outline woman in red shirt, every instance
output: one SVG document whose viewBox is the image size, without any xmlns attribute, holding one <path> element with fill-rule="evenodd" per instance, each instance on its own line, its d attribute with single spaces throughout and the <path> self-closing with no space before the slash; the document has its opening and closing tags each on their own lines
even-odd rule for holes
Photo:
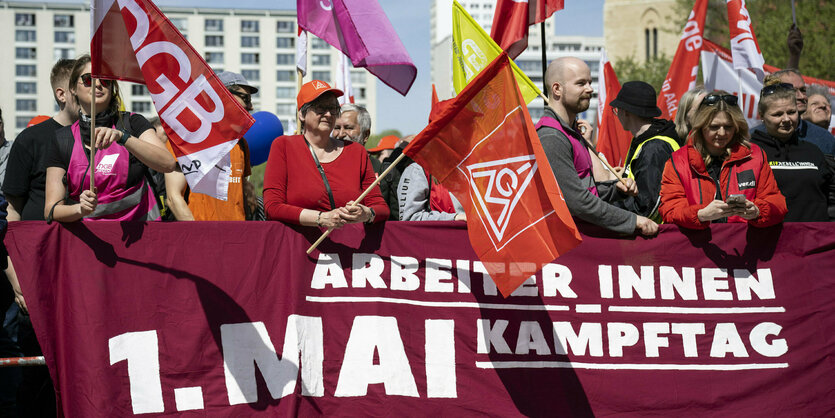
<svg viewBox="0 0 835 418">
<path fill-rule="evenodd" d="M 324 228 L 338 228 L 348 223 L 386 221 L 390 211 L 377 186 L 356 206 L 353 201 L 376 179 L 367 152 L 363 146 L 357 143 L 332 138 L 331 133 L 340 110 L 337 98 L 343 95 L 342 91 L 332 88 L 324 81 L 314 80 L 303 85 L 297 97 L 298 112 L 302 127 L 302 135 L 281 136 L 274 141 L 268 158 L 264 180 L 264 204 L 268 219 L 279 220 L 287 223 Z"/>
<path fill-rule="evenodd" d="M 664 169 L 660 196 L 661 202 L 659 210 L 664 222 L 695 229 L 708 228 L 711 222 L 746 222 L 753 226 L 763 227 L 781 223 L 787 211 L 785 200 L 778 188 L 764 152 L 757 146 L 750 143 L 747 124 L 737 103 L 737 97 L 718 90 L 707 95 L 699 106 L 689 135 L 688 144 L 672 154 Z"/>
</svg>

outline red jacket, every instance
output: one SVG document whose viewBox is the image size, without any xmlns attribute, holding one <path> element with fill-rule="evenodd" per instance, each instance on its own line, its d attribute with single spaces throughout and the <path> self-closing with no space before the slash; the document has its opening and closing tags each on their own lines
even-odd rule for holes
<svg viewBox="0 0 835 418">
<path fill-rule="evenodd" d="M 672 223 L 683 227 L 695 229 L 706 229 L 711 222 L 701 222 L 696 213 L 716 198 L 716 184 L 707 172 L 704 160 L 700 154 L 692 145 L 689 144 L 675 152 L 666 164 L 662 179 L 660 213 L 665 223 Z M 758 207 L 760 214 L 756 219 L 749 221 L 737 216 L 729 217 L 728 222 L 748 222 L 751 226 L 764 227 L 781 223 L 787 212 L 785 198 L 780 192 L 764 153 L 758 146 L 751 144 L 751 149 L 738 145 L 732 148 L 730 157 L 723 163 L 720 174 L 720 194 L 724 200 L 729 194 L 743 194 Z"/>
</svg>

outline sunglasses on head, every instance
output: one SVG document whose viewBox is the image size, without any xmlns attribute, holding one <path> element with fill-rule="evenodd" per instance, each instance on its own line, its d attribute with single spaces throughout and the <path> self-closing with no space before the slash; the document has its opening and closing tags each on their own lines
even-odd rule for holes
<svg viewBox="0 0 835 418">
<path fill-rule="evenodd" d="M 251 94 L 249 93 L 241 92 L 230 90 L 229 90 L 231 94 L 232 94 L 242 99 L 246 105 L 251 105 Z"/>
<path fill-rule="evenodd" d="M 88 88 L 92 86 L 93 80 L 91 73 L 85 73 L 80 76 L 83 85 Z M 98 79 L 103 88 L 109 88 L 111 84 L 111 80 Z"/>
<path fill-rule="evenodd" d="M 779 83 L 764 87 L 761 92 L 761 97 L 765 97 L 775 93 L 779 91 L 794 91 L 795 87 L 789 83 Z"/>
<path fill-rule="evenodd" d="M 702 101 L 699 107 L 716 105 L 720 102 L 724 101 L 727 105 L 732 106 L 736 106 L 738 102 L 738 97 L 733 95 L 710 94 L 705 97 Z"/>
</svg>

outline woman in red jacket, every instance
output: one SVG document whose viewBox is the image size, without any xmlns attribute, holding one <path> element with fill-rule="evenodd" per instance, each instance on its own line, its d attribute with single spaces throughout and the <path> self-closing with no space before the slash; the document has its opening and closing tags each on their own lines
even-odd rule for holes
<svg viewBox="0 0 835 418">
<path fill-rule="evenodd" d="M 660 213 L 664 221 L 688 228 L 701 229 L 707 228 L 711 222 L 746 222 L 753 226 L 764 227 L 782 222 L 787 210 L 785 200 L 778 188 L 764 152 L 748 141 L 749 136 L 747 124 L 737 103 L 737 97 L 722 91 L 711 92 L 704 98 L 695 117 L 693 128 L 690 132 L 688 144 L 672 154 L 671 158 L 666 164 L 662 180 Z"/>
<path fill-rule="evenodd" d="M 389 209 L 377 186 L 360 202 L 353 206 L 353 201 L 376 180 L 366 149 L 360 144 L 330 137 L 340 110 L 337 98 L 344 93 L 319 80 L 314 80 L 303 85 L 297 97 L 298 112 L 302 127 L 302 135 L 282 136 L 273 141 L 267 163 L 264 179 L 264 201 L 267 218 L 298 225 L 326 228 L 338 228 L 348 223 L 368 223 L 385 221 L 389 214 Z"/>
</svg>

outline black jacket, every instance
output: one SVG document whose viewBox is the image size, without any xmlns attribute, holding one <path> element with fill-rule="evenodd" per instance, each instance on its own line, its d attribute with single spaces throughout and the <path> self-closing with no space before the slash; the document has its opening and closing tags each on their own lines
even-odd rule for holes
<svg viewBox="0 0 835 418">
<path fill-rule="evenodd" d="M 661 119 L 654 119 L 650 127 L 637 137 L 633 138 L 624 164 L 630 164 L 630 170 L 634 175 L 639 194 L 633 197 L 629 197 L 613 203 L 617 206 L 640 215 L 649 217 L 656 211 L 660 202 L 659 198 L 663 171 L 666 163 L 674 150 L 668 143 L 662 140 L 652 140 L 645 144 L 636 158 L 632 161 L 633 155 L 640 144 L 650 138 L 660 135 L 672 138 L 675 142 L 679 143 L 679 139 L 675 129 L 675 125 L 672 121 Z"/>
<path fill-rule="evenodd" d="M 788 209 L 788 213 L 785 218 L 785 222 L 825 222 L 829 220 L 827 211 L 828 199 L 835 185 L 833 181 L 833 172 L 820 149 L 813 144 L 805 141 L 799 141 L 796 134 L 788 140 L 784 142 L 772 137 L 767 132 L 755 130 L 751 141 L 761 147 L 765 152 L 781 193 L 785 196 Z"/>
</svg>

